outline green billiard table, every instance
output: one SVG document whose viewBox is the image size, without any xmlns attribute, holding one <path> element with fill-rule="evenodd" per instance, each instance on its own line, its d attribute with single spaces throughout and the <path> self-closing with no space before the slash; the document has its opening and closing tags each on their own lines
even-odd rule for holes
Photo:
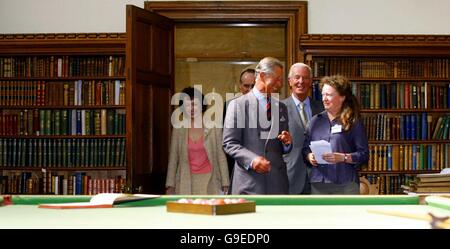
<svg viewBox="0 0 450 249">
<path fill-rule="evenodd" d="M 0 228 L 131 228 L 180 229 L 214 228 L 225 229 L 259 229 L 266 228 L 279 229 L 322 228 L 430 228 L 430 222 L 419 218 L 431 213 L 439 217 L 450 216 L 450 210 L 430 205 L 421 205 L 417 196 L 398 195 L 380 196 L 298 196 L 291 195 L 271 196 L 162 196 L 158 198 L 121 204 L 110 208 L 76 209 L 52 209 L 38 208 L 38 204 L 51 203 L 88 202 L 92 196 L 39 196 L 13 195 L 11 196 L 0 196 L 0 200 L 3 204 L 0 208 Z M 256 212 L 216 216 L 166 212 L 166 202 L 180 199 L 181 198 L 243 198 L 256 202 Z"/>
</svg>

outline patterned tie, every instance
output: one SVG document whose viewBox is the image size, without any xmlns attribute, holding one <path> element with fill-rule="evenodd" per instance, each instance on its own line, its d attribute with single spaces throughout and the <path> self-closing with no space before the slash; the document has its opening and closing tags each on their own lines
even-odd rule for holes
<svg viewBox="0 0 450 249">
<path fill-rule="evenodd" d="M 271 121 L 271 97 L 269 93 L 268 92 L 267 99 L 266 110 L 267 116 L 267 120 L 270 121 Z"/>
<path fill-rule="evenodd" d="M 300 117 L 302 122 L 305 128 L 306 126 L 307 128 L 308 122 L 308 117 L 305 111 L 304 104 L 305 103 L 301 102 L 299 103 L 300 113 Z"/>
</svg>

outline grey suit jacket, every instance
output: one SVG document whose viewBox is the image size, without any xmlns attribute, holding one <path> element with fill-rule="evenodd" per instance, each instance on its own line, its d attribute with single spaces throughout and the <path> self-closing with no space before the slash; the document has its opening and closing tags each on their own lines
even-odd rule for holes
<svg viewBox="0 0 450 249">
<path fill-rule="evenodd" d="M 290 153 L 284 155 L 284 159 L 287 165 L 287 170 L 289 181 L 289 194 L 299 194 L 304 193 L 305 189 L 309 183 L 308 178 L 307 168 L 304 162 L 303 157 L 301 152 L 303 145 L 304 140 L 304 136 L 306 129 L 301 121 L 299 113 L 294 101 L 291 96 L 281 101 L 287 106 L 289 119 L 289 130 L 293 140 L 293 147 Z M 313 100 L 310 97 L 311 111 L 313 116 L 325 110 L 321 101 Z"/>
<path fill-rule="evenodd" d="M 231 101 L 227 111 L 223 133 L 223 146 L 226 153 L 235 159 L 232 187 L 232 194 L 288 194 L 288 180 L 286 166 L 283 160 L 283 143 L 275 137 L 284 130 L 289 131 L 287 107 L 276 99 L 272 99 L 272 121 L 270 127 L 264 128 L 264 124 L 258 122 L 260 115 L 266 115 L 266 111 L 261 107 L 252 91 Z M 251 167 L 251 161 L 258 156 L 262 156 L 271 162 L 271 168 L 270 172 L 263 174 L 256 173 Z M 279 115 L 274 115 L 277 109 Z"/>
</svg>

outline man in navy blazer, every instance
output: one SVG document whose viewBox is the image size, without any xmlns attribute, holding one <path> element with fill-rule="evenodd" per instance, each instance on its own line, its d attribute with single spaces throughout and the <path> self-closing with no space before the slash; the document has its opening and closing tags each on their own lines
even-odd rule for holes
<svg viewBox="0 0 450 249">
<path fill-rule="evenodd" d="M 289 194 L 311 194 L 311 189 L 306 166 L 301 152 L 305 136 L 306 127 L 313 116 L 323 111 L 324 110 L 323 103 L 319 100 L 314 100 L 308 97 L 312 84 L 312 79 L 311 68 L 307 65 L 303 63 L 296 63 L 291 66 L 288 76 L 289 85 L 292 93 L 291 96 L 283 100 L 283 103 L 288 107 L 289 125 L 289 130 L 293 138 L 293 147 L 290 153 L 284 155 L 285 163 L 286 161 L 289 181 Z M 304 112 L 302 114 L 302 108 Z"/>
<path fill-rule="evenodd" d="M 286 106 L 273 96 L 283 86 L 283 65 L 278 59 L 267 57 L 260 61 L 256 68 L 256 80 L 255 87 L 248 93 L 231 101 L 227 110 L 223 133 L 223 146 L 226 153 L 235 159 L 232 187 L 232 194 L 288 194 L 288 179 L 286 165 L 283 159 L 282 155 L 289 152 L 292 148 L 291 143 L 292 139 L 288 131 L 288 115 Z"/>
</svg>

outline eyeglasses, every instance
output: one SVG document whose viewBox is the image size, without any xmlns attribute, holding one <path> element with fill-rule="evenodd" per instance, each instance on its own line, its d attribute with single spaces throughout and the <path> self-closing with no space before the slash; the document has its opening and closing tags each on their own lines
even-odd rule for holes
<svg viewBox="0 0 450 249">
<path fill-rule="evenodd" d="M 243 87 L 248 88 L 253 88 L 254 86 L 254 84 L 242 84 Z"/>
</svg>

